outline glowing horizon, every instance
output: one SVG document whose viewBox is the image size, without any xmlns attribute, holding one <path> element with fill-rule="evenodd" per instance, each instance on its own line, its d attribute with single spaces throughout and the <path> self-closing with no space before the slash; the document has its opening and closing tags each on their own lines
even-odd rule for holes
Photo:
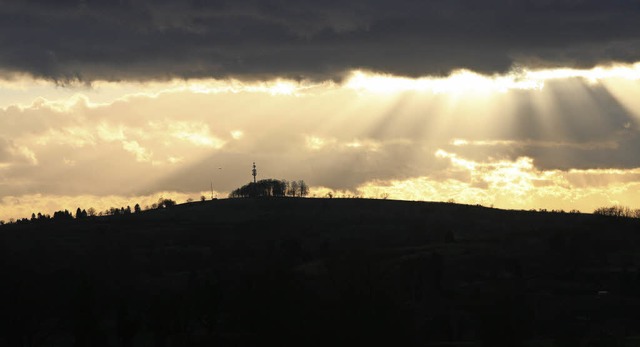
<svg viewBox="0 0 640 347">
<path fill-rule="evenodd" d="M 216 182 L 216 191 L 223 194 L 242 184 L 250 163 L 257 160 L 261 177 L 306 180 L 317 197 L 332 191 L 339 194 L 414 200 L 445 201 L 453 199 L 459 202 L 507 208 L 579 209 L 587 213 L 602 205 L 619 204 L 640 208 L 640 166 L 633 153 L 639 141 L 640 100 L 640 63 L 600 66 L 590 69 L 538 69 L 515 68 L 505 75 L 484 75 L 461 69 L 447 76 L 410 78 L 357 70 L 347 73 L 342 82 L 277 79 L 266 81 L 244 81 L 236 79 L 200 79 L 136 82 L 68 82 L 64 85 L 23 75 L 0 80 L 0 162 L 0 220 L 29 217 L 32 212 L 53 213 L 56 209 L 104 208 L 104 201 L 137 203 L 154 200 L 170 191 L 180 203 L 188 198 L 197 199 L 208 190 L 210 181 Z"/>
</svg>

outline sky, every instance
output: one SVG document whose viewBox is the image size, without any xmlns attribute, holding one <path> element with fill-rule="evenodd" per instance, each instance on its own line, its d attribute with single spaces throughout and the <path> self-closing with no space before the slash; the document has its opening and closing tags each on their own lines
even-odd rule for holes
<svg viewBox="0 0 640 347">
<path fill-rule="evenodd" d="M 33 213 L 92 207 L 98 210 L 137 204 L 148 206 L 162 197 L 182 202 L 204 196 L 226 197 L 230 191 L 250 181 L 252 162 L 257 164 L 259 178 L 305 180 L 316 198 L 328 195 L 457 202 L 513 209 L 576 209 L 587 212 L 613 203 L 640 209 L 640 0 L 409 0 L 405 1 L 173 0 L 0 0 L 0 220 L 28 217 Z"/>
</svg>

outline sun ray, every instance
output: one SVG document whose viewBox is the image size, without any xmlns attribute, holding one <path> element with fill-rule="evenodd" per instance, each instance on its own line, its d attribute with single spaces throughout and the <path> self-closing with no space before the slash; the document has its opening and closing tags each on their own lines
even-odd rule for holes
<svg viewBox="0 0 640 347">
<path fill-rule="evenodd" d="M 471 190 L 486 203 L 488 194 L 499 194 L 476 185 L 502 184 L 514 191 L 553 191 L 540 180 L 532 180 L 523 190 L 504 180 L 507 176 L 526 182 L 525 168 L 494 170 L 493 180 L 467 183 L 475 173 L 453 163 L 516 162 L 519 157 L 532 158 L 534 167 L 542 171 L 582 169 L 629 169 L 639 165 L 629 152 L 637 146 L 637 131 L 640 118 L 640 63 L 635 64 L 603 66 L 592 69 L 559 69 L 531 70 L 519 68 L 502 75 L 485 75 L 463 70 L 445 76 L 403 77 L 356 70 L 342 82 L 277 79 L 269 80 L 194 79 L 140 82 L 114 82 L 94 81 L 90 85 L 72 82 L 63 86 L 26 76 L 0 82 L 0 166 L 4 179 L 3 193 L 17 195 L 42 189 L 54 195 L 74 178 L 76 192 L 93 187 L 83 178 L 94 175 L 114 184 L 118 193 L 134 193 L 141 180 L 126 180 L 152 169 L 142 190 L 159 190 L 164 186 L 194 190 L 201 186 L 186 181 L 190 169 L 212 170 L 212 160 L 228 160 L 233 170 L 242 170 L 240 161 L 250 156 L 265 158 L 264 168 L 278 175 L 317 180 L 319 186 L 352 191 L 365 182 L 402 182 L 412 177 L 431 177 L 429 181 L 406 183 L 418 192 L 406 195 L 416 199 L 432 197 L 438 183 Z M 567 173 L 570 185 L 586 184 L 595 200 L 605 201 L 603 178 Z M 121 174 L 104 165 L 98 174 L 89 170 L 101 162 L 119 163 Z M 611 200 L 624 201 L 631 195 L 609 194 Z M 557 188 L 567 198 L 566 182 L 557 181 Z M 60 183 L 53 186 L 45 183 L 52 176 Z M 455 157 L 443 158 L 438 148 Z M 612 178 L 607 187 L 621 183 Z M 420 182 L 432 188 L 419 190 Z M 463 193 L 448 191 L 458 198 Z M 199 179 L 207 182 L 204 172 Z"/>
</svg>

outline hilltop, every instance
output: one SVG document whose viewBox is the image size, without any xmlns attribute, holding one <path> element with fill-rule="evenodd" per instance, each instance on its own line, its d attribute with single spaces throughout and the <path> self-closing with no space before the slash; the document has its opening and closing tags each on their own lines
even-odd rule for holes
<svg viewBox="0 0 640 347">
<path fill-rule="evenodd" d="M 640 236 L 640 220 L 571 213 L 512 211 L 460 204 L 358 199 L 271 198 L 267 199 L 228 199 L 191 203 L 126 215 L 0 226 L 2 325 L 6 346 L 28 340 L 48 345 L 106 345 L 138 346 L 281 345 L 328 345 L 379 344 L 428 345 L 555 346 L 632 344 L 640 333 L 640 258 L 637 253 Z"/>
</svg>

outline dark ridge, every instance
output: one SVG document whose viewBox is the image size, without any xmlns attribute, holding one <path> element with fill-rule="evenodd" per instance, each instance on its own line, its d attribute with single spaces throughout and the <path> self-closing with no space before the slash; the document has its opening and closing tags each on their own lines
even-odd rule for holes
<svg viewBox="0 0 640 347">
<path fill-rule="evenodd" d="M 249 198 L 195 202 L 124 215 L 6 225 L 0 227 L 0 346 L 315 346 L 344 345 L 469 346 L 638 346 L 640 331 L 640 220 L 574 213 L 513 211 L 458 204 L 359 199 Z"/>
</svg>

